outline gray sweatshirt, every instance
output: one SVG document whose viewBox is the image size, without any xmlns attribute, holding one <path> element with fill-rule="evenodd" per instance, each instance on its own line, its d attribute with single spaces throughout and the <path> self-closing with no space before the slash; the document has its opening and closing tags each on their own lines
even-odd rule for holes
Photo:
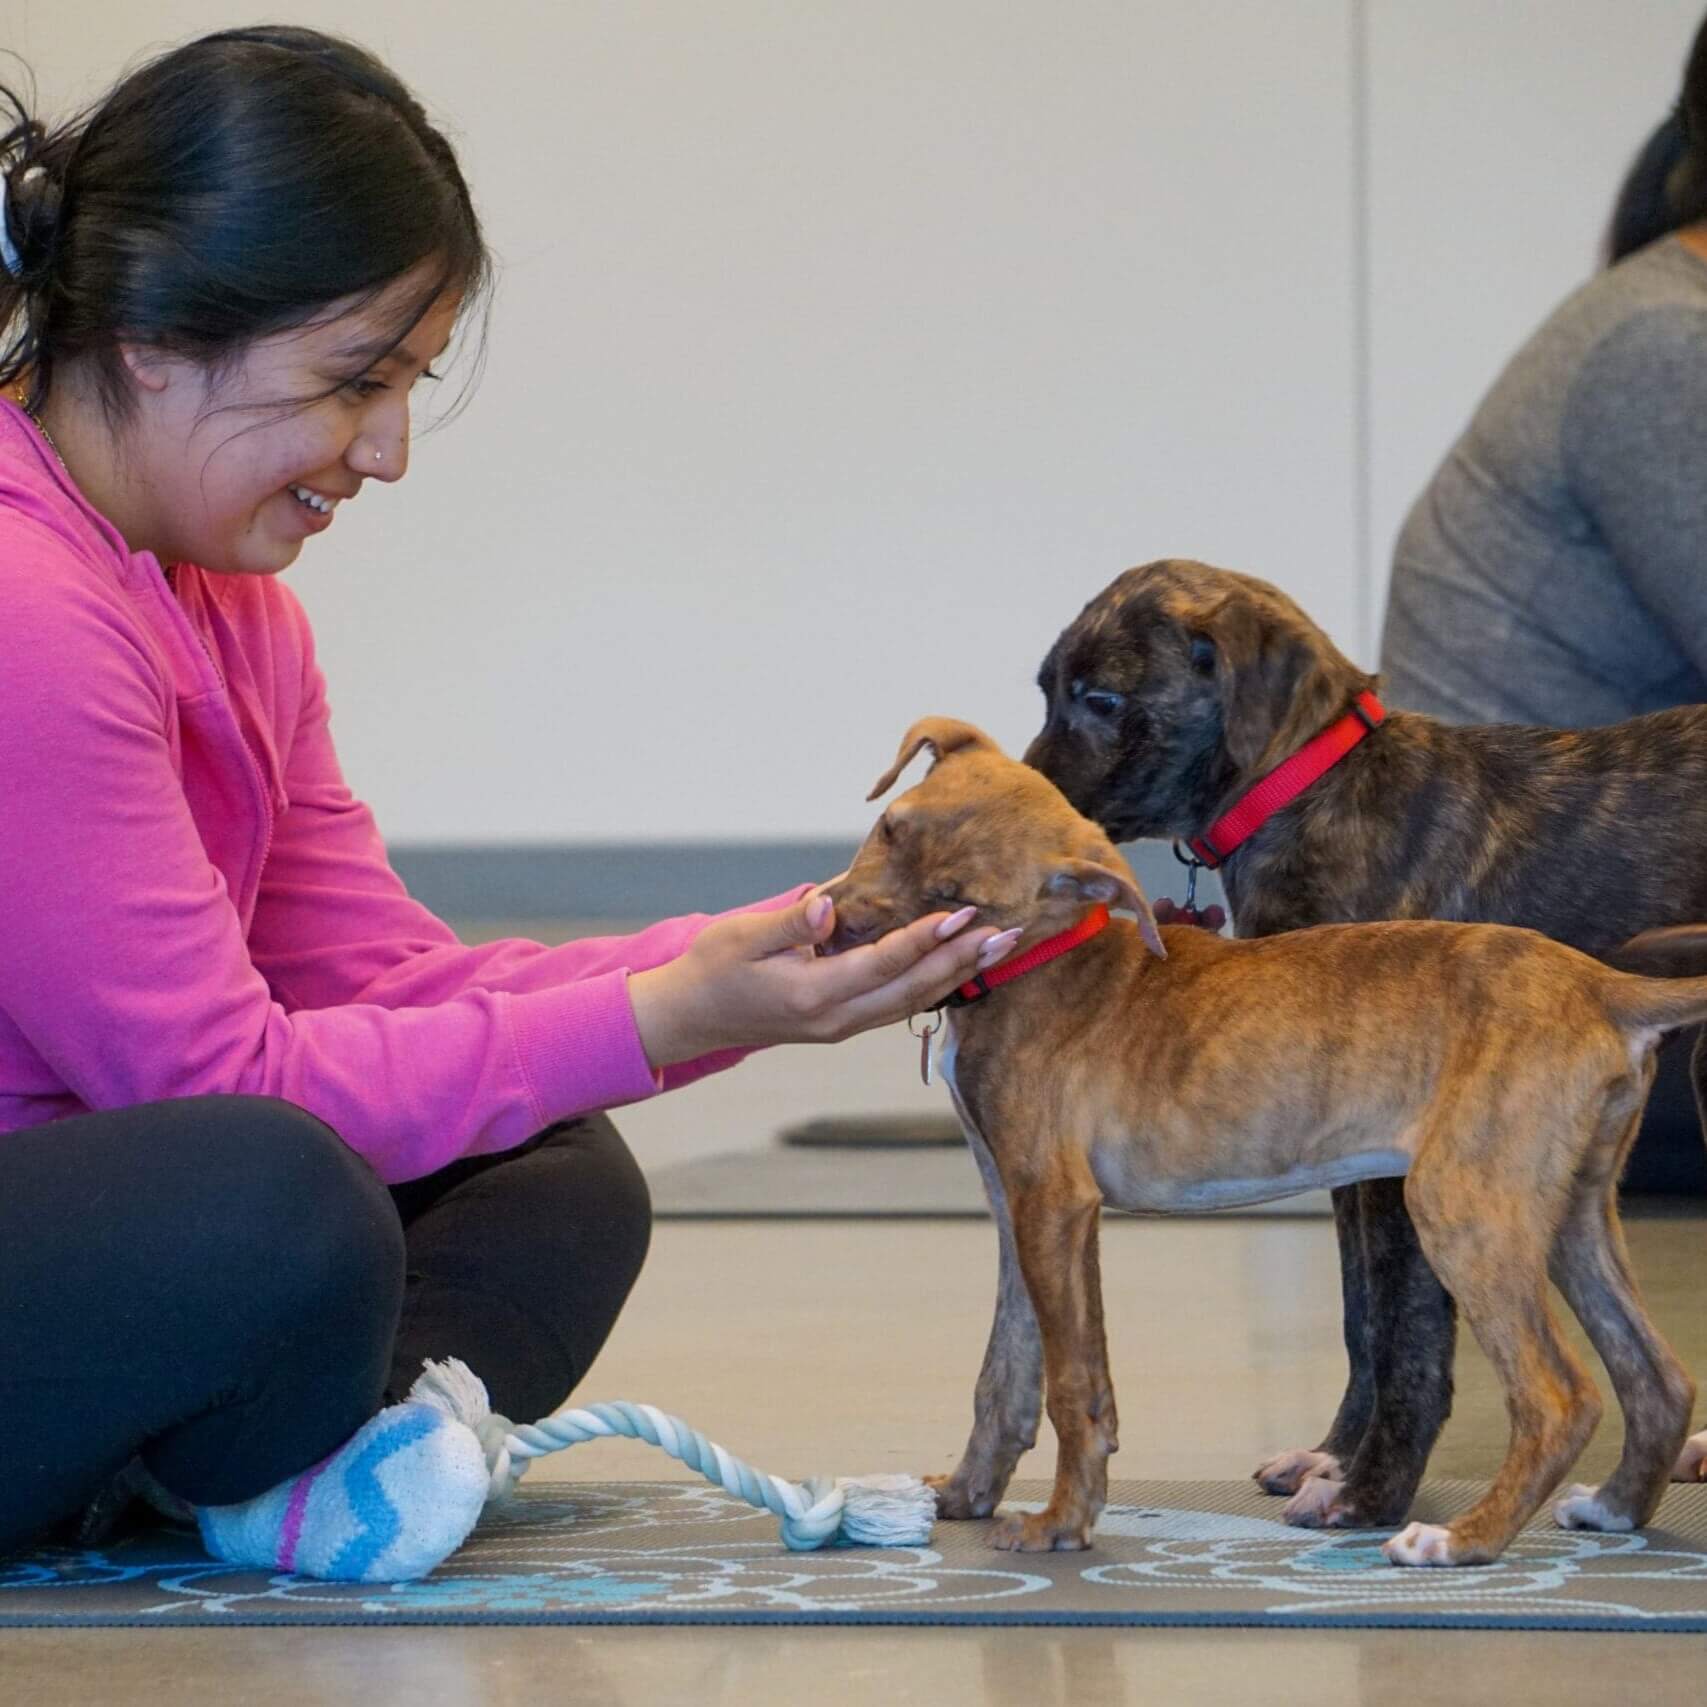
<svg viewBox="0 0 1707 1707">
<path fill-rule="evenodd" d="M 1398 541 L 1382 646 L 1382 668 L 1390 704 L 1459 721 L 1588 726 L 1707 698 L 1707 263 L 1674 238 L 1667 237 L 1600 274 L 1561 305 L 1511 361 L 1411 511 Z"/>
</svg>

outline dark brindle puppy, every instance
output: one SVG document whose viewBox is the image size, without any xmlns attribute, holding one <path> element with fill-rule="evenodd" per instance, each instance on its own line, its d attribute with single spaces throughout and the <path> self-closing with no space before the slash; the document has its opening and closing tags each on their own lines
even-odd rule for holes
<svg viewBox="0 0 1707 1707">
<path fill-rule="evenodd" d="M 1221 869 L 1238 936 L 1251 937 L 1327 923 L 1419 918 L 1528 926 L 1601 958 L 1641 930 L 1707 918 L 1707 706 L 1662 711 L 1613 726 L 1572 732 L 1514 726 L 1460 727 L 1397 712 L 1232 854 Z M 1025 756 L 1116 840 L 1199 837 L 1249 787 L 1375 686 L 1287 596 L 1267 582 L 1188 561 L 1164 561 L 1129 570 L 1087 606 L 1054 645 L 1040 671 L 1048 719 Z M 1393 1524 L 1406 1514 L 1432 1445 L 1450 1410 L 1455 1321 L 1451 1301 L 1422 1257 L 1396 1181 L 1373 1180 L 1335 1192 L 1351 1379 L 1335 1420 L 1316 1453 L 1286 1452 L 1257 1471 L 1265 1488 L 1297 1493 L 1286 1514 L 1296 1522 L 1353 1526 Z M 1691 1068 L 1701 1097 L 1705 1062 L 1698 1044 Z"/>
</svg>

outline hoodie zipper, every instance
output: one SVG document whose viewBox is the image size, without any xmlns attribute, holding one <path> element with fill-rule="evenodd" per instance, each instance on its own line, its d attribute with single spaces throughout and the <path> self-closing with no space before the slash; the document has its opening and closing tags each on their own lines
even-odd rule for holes
<svg viewBox="0 0 1707 1707">
<path fill-rule="evenodd" d="M 175 583 L 175 565 L 162 565 L 162 579 L 176 620 L 190 631 L 207 660 L 219 685 L 225 705 L 239 736 L 239 743 L 248 761 L 254 793 L 260 807 L 264 831 L 261 856 L 255 872 L 255 894 L 258 898 L 261 881 L 273 844 L 276 812 L 266 784 L 266 770 L 244 731 L 227 678 L 205 637 L 190 619 L 177 597 Z"/>
</svg>

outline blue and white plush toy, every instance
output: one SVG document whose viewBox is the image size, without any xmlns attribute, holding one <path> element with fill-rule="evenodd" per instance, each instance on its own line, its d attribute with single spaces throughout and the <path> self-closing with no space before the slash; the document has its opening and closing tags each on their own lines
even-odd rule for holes
<svg viewBox="0 0 1707 1707">
<path fill-rule="evenodd" d="M 194 1515 L 205 1546 L 213 1556 L 235 1565 L 256 1566 L 340 1581 L 389 1582 L 424 1576 L 464 1542 L 488 1498 L 490 1475 L 478 1435 L 436 1406 L 413 1400 L 378 1413 L 338 1451 L 299 1476 L 251 1500 L 235 1505 L 196 1508 Z"/>
</svg>

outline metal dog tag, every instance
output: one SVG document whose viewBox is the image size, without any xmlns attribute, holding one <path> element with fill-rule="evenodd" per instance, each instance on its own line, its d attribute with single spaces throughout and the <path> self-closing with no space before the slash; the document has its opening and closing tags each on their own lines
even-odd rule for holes
<svg viewBox="0 0 1707 1707">
<path fill-rule="evenodd" d="M 919 1037 L 921 1044 L 920 1069 L 922 1083 L 929 1088 L 933 1082 L 932 1040 L 941 1028 L 943 1021 L 939 1013 L 932 1024 L 928 1019 L 923 1031 L 914 1031 L 913 1022 L 916 1015 L 909 1016 L 908 1027 L 910 1034 Z"/>
</svg>

